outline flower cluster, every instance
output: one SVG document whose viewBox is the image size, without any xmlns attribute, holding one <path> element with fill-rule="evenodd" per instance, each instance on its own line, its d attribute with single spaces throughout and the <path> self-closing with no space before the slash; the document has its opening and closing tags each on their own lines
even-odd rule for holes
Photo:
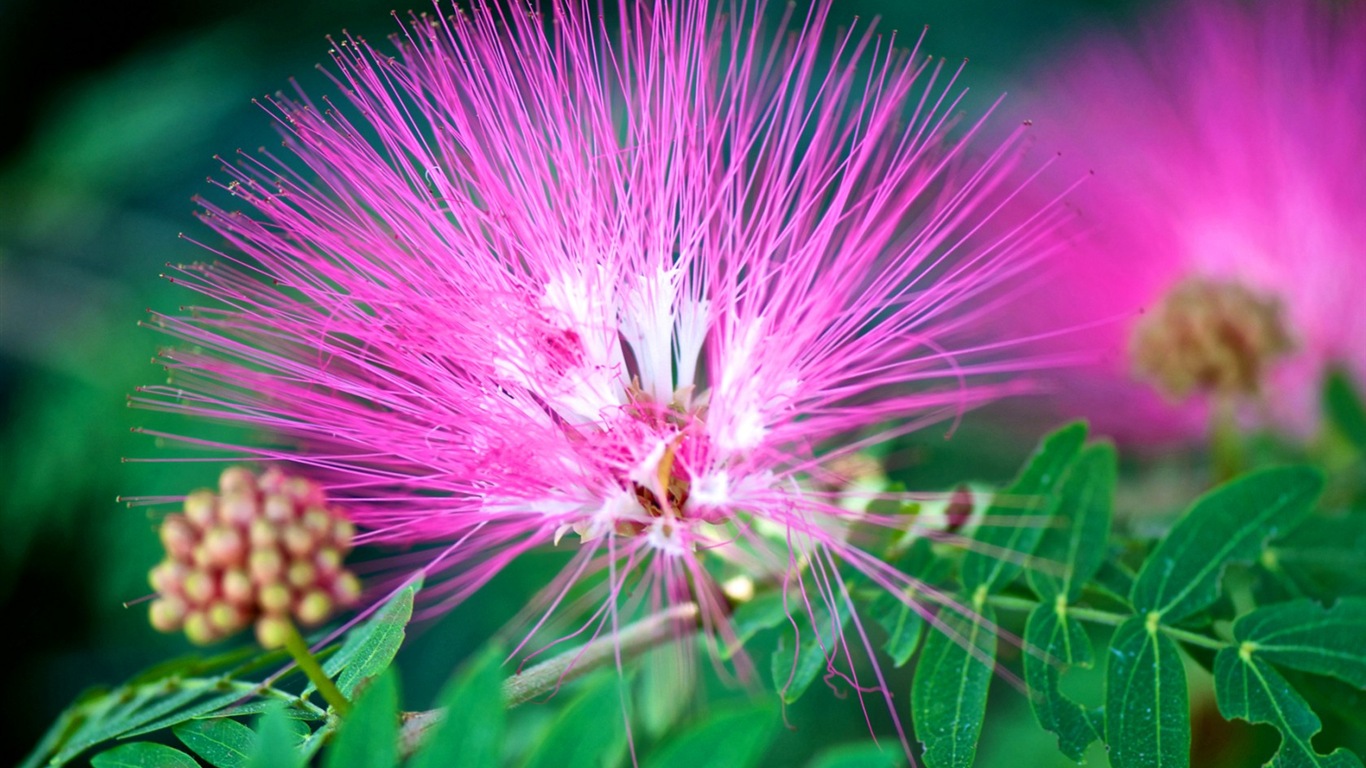
<svg viewBox="0 0 1366 768">
<path fill-rule="evenodd" d="M 845 562 L 903 598 L 916 581 L 848 542 L 850 523 L 905 529 L 907 517 L 851 503 L 840 464 L 865 448 L 1021 388 L 1015 375 L 1049 362 L 1024 356 L 1015 337 L 984 337 L 982 319 L 1010 301 L 1050 250 L 1062 213 L 1049 208 L 1014 217 L 1020 128 L 1004 144 L 977 158 L 967 150 L 982 124 L 956 121 L 958 73 L 867 29 L 842 32 L 832 62 L 823 51 L 829 2 L 815 2 L 803 18 L 790 7 L 775 30 L 763 2 L 624 4 L 618 31 L 576 2 L 551 2 L 554 24 L 521 4 L 411 20 L 391 54 L 349 37 L 333 49 L 346 105 L 281 95 L 268 100 L 294 159 L 243 155 L 222 186 L 246 212 L 206 202 L 203 219 L 225 242 L 217 263 L 186 265 L 173 277 L 213 301 L 182 315 L 155 315 L 157 323 L 188 344 L 162 353 L 173 383 L 141 390 L 142 403 L 267 431 L 278 443 L 218 447 L 306 463 L 327 488 L 344 488 L 363 543 L 420 547 L 395 562 L 427 573 L 427 612 L 453 608 L 524 552 L 578 535 L 579 552 L 532 606 L 546 615 L 581 601 L 569 591 L 596 572 L 600 605 L 580 632 L 609 632 L 628 616 L 691 600 L 709 637 L 732 640 L 722 583 L 736 574 L 762 575 L 806 592 L 806 605 L 848 601 L 836 562 Z M 829 647 L 831 665 L 849 654 Z"/>
<path fill-rule="evenodd" d="M 361 593 L 357 578 L 343 567 L 343 560 L 352 547 L 353 526 L 342 512 L 330 506 L 318 485 L 273 469 L 258 478 L 243 467 L 230 467 L 220 475 L 220 495 L 204 488 L 187 496 L 182 514 L 167 515 L 159 532 L 168 557 L 151 571 L 150 581 L 157 595 L 150 608 L 151 624 L 162 632 L 184 631 L 189 640 L 199 645 L 214 642 L 253 624 L 260 644 L 268 649 L 282 645 L 292 617 L 307 625 L 321 624 L 336 608 L 355 604 Z"/>
<path fill-rule="evenodd" d="M 1106 353 L 1100 364 L 1068 371 L 1057 399 L 1068 415 L 1086 415 L 1098 429 L 1136 445 L 1195 439 L 1208 427 L 1212 413 L 1240 411 L 1245 421 L 1305 436 L 1317 426 L 1319 385 L 1327 368 L 1340 365 L 1366 381 L 1366 305 L 1357 294 L 1366 282 L 1366 176 L 1342 171 L 1356 166 L 1366 153 L 1366 13 L 1360 5 L 1300 0 L 1256 3 L 1190 0 L 1169 8 L 1141 42 L 1105 36 L 1066 56 L 1036 103 L 1045 113 L 1067 115 L 1069 120 L 1044 127 L 1041 139 L 1066 151 L 1062 160 L 1096 172 L 1077 198 L 1094 233 L 1058 260 L 1033 312 L 1053 324 L 1094 326 L 1071 339 Z M 1161 327 L 1177 303 L 1185 320 L 1203 324 L 1187 333 Z"/>
</svg>

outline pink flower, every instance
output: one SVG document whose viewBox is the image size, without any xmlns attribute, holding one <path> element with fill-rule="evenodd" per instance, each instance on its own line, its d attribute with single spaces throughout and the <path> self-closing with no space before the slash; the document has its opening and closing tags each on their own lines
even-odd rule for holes
<svg viewBox="0 0 1366 768">
<path fill-rule="evenodd" d="M 578 554 L 536 604 L 545 616 L 568 609 L 567 590 L 590 572 L 607 574 L 598 609 L 578 633 L 593 637 L 646 610 L 696 600 L 705 630 L 723 642 L 731 637 L 720 582 L 736 574 L 799 585 L 808 604 L 849 600 L 835 562 L 846 563 L 891 590 L 912 580 L 845 541 L 858 504 L 829 489 L 830 464 L 873 443 L 947 418 L 1015 388 L 1008 375 L 1035 366 L 1008 338 L 984 338 L 980 323 L 1044 257 L 1056 210 L 1013 221 L 1004 238 L 982 234 L 1013 192 L 1014 140 L 976 161 L 966 153 L 978 123 L 948 139 L 958 74 L 869 30 L 840 35 L 832 63 L 822 51 L 828 3 L 763 32 L 767 11 L 750 4 L 661 3 L 634 7 L 616 30 L 578 3 L 557 3 L 551 18 L 483 7 L 448 19 L 417 17 L 395 39 L 397 58 L 350 37 L 334 48 L 345 105 L 280 96 L 268 100 L 295 160 L 243 155 L 225 187 L 250 213 L 205 204 L 204 221 L 227 242 L 215 264 L 184 266 L 175 278 L 213 300 L 212 306 L 156 319 L 189 346 L 164 352 L 174 383 L 145 389 L 141 401 L 275 437 L 270 445 L 193 442 L 292 466 L 319 479 L 361 528 L 357 544 L 428 545 L 395 561 L 428 574 L 428 611 L 451 609 L 530 548 L 574 545 Z M 859 519 L 890 527 L 907 525 L 896 515 Z M 868 646 L 856 617 L 847 633 Z"/>
<path fill-rule="evenodd" d="M 1050 323 L 1076 324 L 1119 317 L 1092 329 L 1084 343 L 1106 352 L 1102 364 L 1074 371 L 1057 399 L 1069 413 L 1087 415 L 1101 429 L 1124 439 L 1147 443 L 1198 437 L 1207 426 L 1212 396 L 1238 402 L 1245 420 L 1305 434 L 1316 426 L 1319 384 L 1327 366 L 1341 365 L 1366 378 L 1366 304 L 1359 296 L 1366 277 L 1366 175 L 1353 171 L 1366 155 L 1366 14 L 1360 6 L 1304 0 L 1254 3 L 1190 0 L 1171 7 L 1138 46 L 1104 35 L 1063 59 L 1051 90 L 1037 102 L 1059 129 L 1044 140 L 1096 173 L 1077 197 L 1095 233 L 1069 251 L 1043 301 L 1054 308 Z"/>
</svg>

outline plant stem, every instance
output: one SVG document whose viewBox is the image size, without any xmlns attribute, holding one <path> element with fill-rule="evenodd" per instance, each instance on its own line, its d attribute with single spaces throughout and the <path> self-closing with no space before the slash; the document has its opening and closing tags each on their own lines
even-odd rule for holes
<svg viewBox="0 0 1366 768">
<path fill-rule="evenodd" d="M 1134 615 L 1073 606 L 1068 606 L 1065 612 L 1079 620 L 1108 625 L 1116 627 Z M 1182 642 L 1216 650 L 1230 646 L 1228 642 L 1196 633 L 1158 624 L 1159 630 L 1171 637 Z M 1033 611 L 1040 603 L 1029 599 L 1004 595 L 992 595 L 987 598 L 988 604 L 998 608 L 1010 610 Z"/>
<path fill-rule="evenodd" d="M 510 677 L 504 682 L 503 693 L 509 707 L 523 703 L 609 663 L 615 663 L 618 652 L 623 658 L 635 655 L 679 634 L 680 627 L 693 628 L 700 608 L 694 603 L 688 602 L 643 619 L 623 629 L 614 636 L 598 639 Z"/>
<path fill-rule="evenodd" d="M 292 622 L 286 621 L 287 631 L 285 642 L 286 649 L 332 709 L 340 716 L 346 716 L 350 709 L 350 703 L 326 674 L 309 649 L 307 644 Z"/>
</svg>

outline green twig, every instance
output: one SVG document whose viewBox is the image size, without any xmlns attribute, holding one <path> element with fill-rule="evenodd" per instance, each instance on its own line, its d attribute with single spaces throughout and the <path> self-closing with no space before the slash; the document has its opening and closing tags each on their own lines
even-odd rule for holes
<svg viewBox="0 0 1366 768">
<path fill-rule="evenodd" d="M 285 647 L 301 669 L 317 689 L 323 698 L 338 715 L 345 717 L 350 709 L 350 703 L 324 671 L 309 649 L 305 641 L 292 622 L 286 621 L 287 631 L 285 638 Z"/>
</svg>

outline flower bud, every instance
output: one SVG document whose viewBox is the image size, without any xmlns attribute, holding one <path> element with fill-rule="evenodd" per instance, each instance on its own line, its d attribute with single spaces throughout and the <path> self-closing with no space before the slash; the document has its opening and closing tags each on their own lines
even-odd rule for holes
<svg viewBox="0 0 1366 768">
<path fill-rule="evenodd" d="M 265 518 L 258 518 L 252 522 L 249 532 L 250 543 L 253 549 L 257 550 L 270 548 L 274 548 L 278 543 L 278 531 L 275 523 Z"/>
<path fill-rule="evenodd" d="M 317 579 L 317 570 L 309 561 L 296 561 L 290 565 L 287 574 L 287 582 L 296 589 L 304 589 L 314 584 Z"/>
<path fill-rule="evenodd" d="M 263 586 L 277 581 L 283 573 L 285 568 L 284 559 L 279 551 L 273 548 L 253 551 L 249 559 L 249 568 L 252 581 L 256 584 Z"/>
<path fill-rule="evenodd" d="M 299 523 L 286 525 L 282 530 L 281 537 L 285 550 L 290 556 L 298 558 L 307 557 L 312 554 L 315 542 L 312 534 Z"/>
<path fill-rule="evenodd" d="M 217 595 L 217 586 L 213 577 L 204 570 L 193 570 L 188 573 L 183 582 L 183 591 L 185 596 L 193 605 L 200 606 L 205 605 Z"/>
<path fill-rule="evenodd" d="M 184 564 L 167 558 L 149 572 L 149 581 L 152 588 L 161 596 L 182 594 L 184 580 L 190 569 Z"/>
<path fill-rule="evenodd" d="M 302 526 L 316 539 L 322 539 L 330 533 L 332 526 L 332 516 L 324 509 L 320 507 L 309 507 L 304 513 L 301 519 Z"/>
<path fill-rule="evenodd" d="M 224 598 L 233 603 L 243 607 L 251 607 L 255 596 L 255 591 L 250 577 L 245 570 L 239 568 L 225 571 L 221 585 Z"/>
<path fill-rule="evenodd" d="M 264 518 L 274 524 L 283 524 L 293 519 L 295 510 L 294 503 L 289 497 L 278 494 L 265 496 L 263 504 L 263 512 Z"/>
<path fill-rule="evenodd" d="M 325 620 L 332 610 L 332 602 L 325 593 L 320 590 L 315 589 L 309 591 L 300 598 L 295 607 L 295 613 L 301 622 L 307 625 L 316 625 Z"/>
<path fill-rule="evenodd" d="M 187 496 L 184 503 L 184 516 L 193 527 L 202 531 L 212 524 L 215 517 L 216 499 L 212 491 L 204 489 L 196 491 Z"/>
<path fill-rule="evenodd" d="M 342 606 L 350 606 L 357 602 L 361 595 L 361 586 L 357 577 L 348 571 L 342 571 L 333 582 L 331 589 L 332 595 L 337 603 Z"/>
<path fill-rule="evenodd" d="M 237 528 L 220 524 L 209 529 L 204 536 L 203 546 L 212 565 L 222 568 L 233 567 L 241 564 L 246 553 L 246 546 L 241 533 Z"/>
<path fill-rule="evenodd" d="M 334 545 L 339 549 L 343 551 L 348 551 L 352 548 L 355 532 L 354 526 L 348 518 L 338 516 L 333 519 L 331 539 Z"/>
<path fill-rule="evenodd" d="M 288 620 L 284 616 L 267 614 L 257 619 L 255 625 L 255 631 L 258 642 L 264 649 L 270 650 L 284 646 L 290 630 Z"/>
<path fill-rule="evenodd" d="M 214 630 L 206 612 L 197 610 L 187 614 L 184 621 L 183 629 L 188 639 L 196 645 L 206 645 L 218 639 L 218 635 Z"/>
<path fill-rule="evenodd" d="M 168 555 L 178 560 L 189 561 L 198 538 L 195 528 L 184 515 L 176 514 L 171 514 L 164 519 L 159 532 L 161 541 Z"/>
<path fill-rule="evenodd" d="M 256 479 L 252 472 L 245 467 L 235 466 L 226 469 L 220 474 L 219 481 L 220 492 L 226 496 L 238 493 L 254 495 L 257 491 L 257 484 Z"/>
<path fill-rule="evenodd" d="M 283 584 L 275 583 L 263 587 L 258 594 L 258 602 L 263 610 L 268 613 L 284 613 L 290 608 L 292 600 L 290 590 Z"/>
<path fill-rule="evenodd" d="M 172 596 L 163 596 L 153 601 L 149 609 L 150 621 L 154 628 L 162 632 L 173 632 L 182 628 L 188 610 L 185 602 L 178 597 Z"/>
<path fill-rule="evenodd" d="M 249 525 L 252 521 L 258 517 L 258 510 L 255 496 L 242 492 L 235 492 L 221 497 L 218 506 L 218 519 L 223 523 L 236 527 Z"/>
<path fill-rule="evenodd" d="M 341 568 L 342 556 L 336 547 L 326 546 L 321 548 L 314 554 L 314 562 L 319 574 L 325 577 L 330 577 L 336 574 Z"/>
<path fill-rule="evenodd" d="M 207 613 L 209 622 L 216 635 L 225 636 L 241 629 L 245 622 L 245 617 L 242 611 L 233 604 L 225 602 L 217 602 L 211 605 Z"/>
</svg>

